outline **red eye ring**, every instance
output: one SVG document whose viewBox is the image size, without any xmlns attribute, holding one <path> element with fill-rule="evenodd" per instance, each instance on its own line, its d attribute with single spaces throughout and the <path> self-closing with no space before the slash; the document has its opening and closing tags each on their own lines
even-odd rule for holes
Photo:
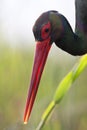
<svg viewBox="0 0 87 130">
<path fill-rule="evenodd" d="M 41 37 L 44 41 L 47 37 L 48 38 L 49 35 L 51 30 L 51 25 L 49 21 L 48 23 L 43 26 L 41 30 Z"/>
</svg>

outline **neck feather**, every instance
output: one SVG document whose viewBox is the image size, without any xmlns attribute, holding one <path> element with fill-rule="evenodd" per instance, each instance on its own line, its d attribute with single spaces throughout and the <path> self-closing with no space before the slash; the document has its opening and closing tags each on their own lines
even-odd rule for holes
<svg viewBox="0 0 87 130">
<path fill-rule="evenodd" d="M 69 23 L 66 18 L 62 15 L 60 15 L 64 30 L 63 34 L 61 38 L 62 39 L 57 39 L 55 42 L 56 45 L 65 51 L 71 54 L 72 55 L 82 55 L 86 53 L 87 53 L 87 39 L 84 34 L 78 33 L 74 33 Z"/>
</svg>

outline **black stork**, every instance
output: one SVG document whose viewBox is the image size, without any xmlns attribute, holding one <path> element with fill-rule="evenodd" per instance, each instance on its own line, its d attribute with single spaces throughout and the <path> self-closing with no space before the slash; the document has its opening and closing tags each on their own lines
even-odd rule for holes
<svg viewBox="0 0 87 130">
<path fill-rule="evenodd" d="M 56 11 L 52 10 L 44 13 L 37 19 L 33 28 L 33 31 L 36 42 L 36 49 L 34 62 L 31 79 L 29 91 L 27 100 L 25 112 L 24 117 L 24 123 L 27 123 L 28 119 L 29 119 L 30 115 L 34 102 L 38 88 L 41 77 L 46 61 L 49 51 L 53 43 L 53 41 L 56 45 L 58 47 L 72 55 L 76 56 L 78 55 L 82 55 L 86 53 L 87 53 L 87 0 L 75 0 L 76 14 L 76 25 L 75 34 L 73 31 L 69 23 L 65 17 L 63 15 Z"/>
</svg>

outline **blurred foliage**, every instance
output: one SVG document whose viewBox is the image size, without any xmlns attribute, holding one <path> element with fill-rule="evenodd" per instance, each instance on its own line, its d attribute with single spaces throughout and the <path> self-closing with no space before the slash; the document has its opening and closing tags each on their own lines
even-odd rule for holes
<svg viewBox="0 0 87 130">
<path fill-rule="evenodd" d="M 28 86 L 30 79 L 33 61 L 34 50 L 30 48 L 32 47 L 26 48 L 12 48 L 7 44 L 2 43 L 4 44 L 0 44 L 0 130 L 34 130 L 36 127 L 39 121 L 44 110 L 51 100 L 58 84 L 61 80 L 70 70 L 77 61 L 78 57 L 73 57 L 68 54 L 64 53 L 64 54 L 59 53 L 59 50 L 57 49 L 53 46 L 46 65 L 42 78 L 38 92 L 38 93 L 34 106 L 31 116 L 30 120 L 27 125 L 23 125 L 23 117 L 26 100 L 27 94 Z M 43 129 L 44 130 L 87 130 L 87 76 L 87 68 L 80 76 L 73 85 L 72 87 L 67 94 L 60 104 L 60 106 L 56 107 L 55 111 L 53 112 L 52 117 L 46 124 Z M 53 48 L 56 52 L 54 54 Z"/>
</svg>

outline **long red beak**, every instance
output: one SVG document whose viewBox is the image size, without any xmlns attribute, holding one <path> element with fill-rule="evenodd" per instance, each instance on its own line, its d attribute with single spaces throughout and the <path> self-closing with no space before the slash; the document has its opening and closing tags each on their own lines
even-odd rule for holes
<svg viewBox="0 0 87 130">
<path fill-rule="evenodd" d="M 30 85 L 29 91 L 28 94 L 26 106 L 24 117 L 24 123 L 26 124 L 30 116 L 30 115 L 34 102 L 38 88 L 42 73 L 45 65 L 48 54 L 51 46 L 50 42 L 50 38 L 49 38 L 46 40 L 41 42 L 37 42 L 36 47 L 35 57 L 34 62 L 32 74 Z"/>
</svg>

